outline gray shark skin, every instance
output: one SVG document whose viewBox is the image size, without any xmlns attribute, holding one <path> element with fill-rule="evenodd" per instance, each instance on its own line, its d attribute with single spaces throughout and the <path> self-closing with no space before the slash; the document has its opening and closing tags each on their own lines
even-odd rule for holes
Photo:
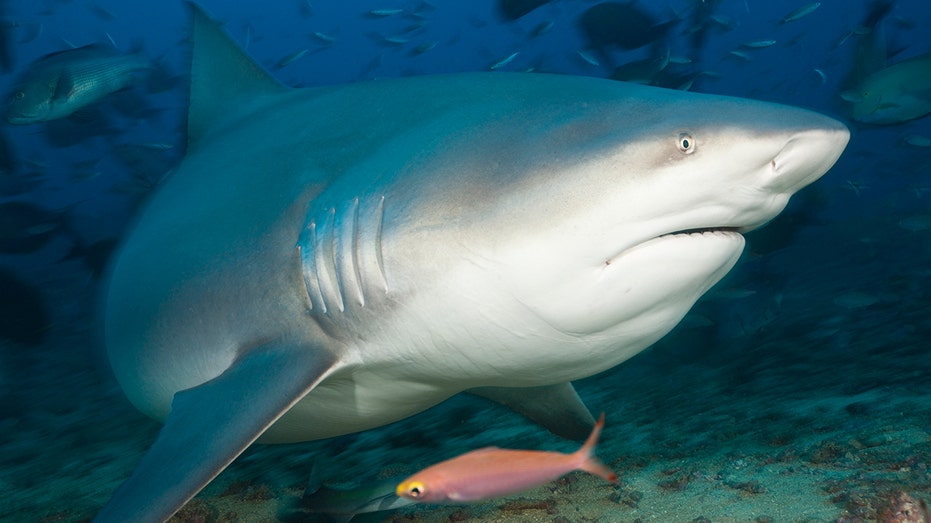
<svg viewBox="0 0 931 523">
<path fill-rule="evenodd" d="M 791 195 L 829 170 L 846 146 L 850 133 L 840 122 L 803 110 L 760 102 L 653 88 L 600 79 L 538 74 L 483 73 L 421 77 L 304 89 L 285 89 L 246 57 L 211 19 L 192 6 L 194 23 L 188 153 L 177 171 L 159 188 L 143 211 L 112 266 L 104 310 L 104 336 L 113 372 L 133 405 L 165 424 L 155 442 L 95 521 L 163 522 L 252 443 L 313 440 L 369 429 L 418 413 L 462 391 L 472 391 L 500 402 L 565 436 L 584 436 L 593 421 L 568 382 L 604 371 L 639 353 L 671 330 L 700 296 L 729 271 L 744 248 L 743 232 L 762 226 L 781 212 Z"/>
</svg>

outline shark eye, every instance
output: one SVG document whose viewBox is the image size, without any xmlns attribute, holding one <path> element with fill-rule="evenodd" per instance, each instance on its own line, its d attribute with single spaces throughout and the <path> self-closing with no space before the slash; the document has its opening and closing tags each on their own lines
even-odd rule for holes
<svg viewBox="0 0 931 523">
<path fill-rule="evenodd" d="M 14 96 L 17 100 L 21 100 L 24 99 L 25 95 L 26 94 L 22 91 L 17 91 Z"/>
<path fill-rule="evenodd" d="M 695 149 L 695 143 L 693 138 L 691 134 L 687 132 L 681 132 L 678 136 L 677 142 L 677 146 L 680 151 L 685 154 L 691 154 Z"/>
</svg>

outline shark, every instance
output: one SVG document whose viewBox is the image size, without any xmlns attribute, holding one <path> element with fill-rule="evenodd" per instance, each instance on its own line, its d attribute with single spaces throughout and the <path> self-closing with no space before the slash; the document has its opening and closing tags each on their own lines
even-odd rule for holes
<svg viewBox="0 0 931 523">
<path fill-rule="evenodd" d="M 215 20 L 190 4 L 193 30 L 186 156 L 140 210 L 111 266 L 102 307 L 103 339 L 112 371 L 129 401 L 143 413 L 164 423 L 154 442 L 94 522 L 166 521 L 252 443 L 282 443 L 322 439 L 377 427 L 411 416 L 464 391 L 497 401 L 558 434 L 582 440 L 595 423 L 570 382 L 611 368 L 641 352 L 670 331 L 697 300 L 735 265 L 745 245 L 743 234 L 774 219 L 793 194 L 829 171 L 845 148 L 850 132 L 841 122 L 811 111 L 764 102 L 656 88 L 603 79 L 546 74 L 485 72 L 426 76 L 297 89 L 283 86 L 240 50 Z"/>
</svg>

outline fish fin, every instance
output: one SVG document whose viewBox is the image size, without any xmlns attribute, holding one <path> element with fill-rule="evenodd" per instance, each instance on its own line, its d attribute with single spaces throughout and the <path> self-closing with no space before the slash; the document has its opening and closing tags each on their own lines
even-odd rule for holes
<svg viewBox="0 0 931 523">
<path fill-rule="evenodd" d="M 319 491 L 323 484 L 322 480 L 320 476 L 319 468 L 316 462 L 312 463 L 307 485 L 303 494 L 304 498 L 308 497 Z"/>
<path fill-rule="evenodd" d="M 93 521 L 97 523 L 110 522 L 162 522 L 169 518 L 253 442 L 275 421 L 326 377 L 338 365 L 338 359 L 323 350 L 284 344 L 268 344 L 247 351 L 219 376 L 203 384 L 177 393 L 174 397 L 170 412 L 156 440 L 143 457 L 132 474 Z"/>
<path fill-rule="evenodd" d="M 581 400 L 570 382 L 545 386 L 521 388 L 499 387 L 484 387 L 471 389 L 467 392 L 501 404 L 522 415 L 557 435 L 571 440 L 582 440 L 588 435 L 594 425 L 594 418 L 588 409 Z"/>
<path fill-rule="evenodd" d="M 308 485 L 300 501 L 301 508 L 294 514 L 321 514 L 331 521 L 343 523 L 350 521 L 355 515 L 366 513 L 391 510 L 415 503 L 409 499 L 399 497 L 395 494 L 397 484 L 404 480 L 403 476 L 379 481 L 372 486 L 368 485 L 356 488 L 342 490 L 324 486 L 319 476 L 319 468 L 315 464 L 312 470 Z"/>
<path fill-rule="evenodd" d="M 613 484 L 618 484 L 618 479 L 616 473 L 601 462 L 600 459 L 594 456 L 590 456 L 579 468 L 581 470 L 600 477 Z"/>
<path fill-rule="evenodd" d="M 583 459 L 579 469 L 601 477 L 611 483 L 617 483 L 618 479 L 616 473 L 605 465 L 594 455 L 594 451 L 604 424 L 605 415 L 603 412 L 583 445 L 575 454 Z"/>
<path fill-rule="evenodd" d="M 196 4 L 188 2 L 193 22 L 189 109 L 188 114 L 188 149 L 236 109 L 247 107 L 255 100 L 263 96 L 282 92 L 287 89 L 242 51 L 215 20 L 211 18 Z"/>
<path fill-rule="evenodd" d="M 70 99 L 74 95 L 75 83 L 73 78 L 67 71 L 63 71 L 59 77 L 55 87 L 55 91 L 51 99 L 56 103 Z"/>
</svg>

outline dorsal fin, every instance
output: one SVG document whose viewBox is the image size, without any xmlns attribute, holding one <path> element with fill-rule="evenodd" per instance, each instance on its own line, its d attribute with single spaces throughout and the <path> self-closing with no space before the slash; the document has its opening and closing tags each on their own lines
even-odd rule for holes
<svg viewBox="0 0 931 523">
<path fill-rule="evenodd" d="M 190 79 L 190 94 L 188 116 L 188 147 L 197 142 L 210 128 L 236 108 L 244 106 L 257 97 L 284 91 L 285 87 L 276 80 L 239 48 L 218 22 L 205 13 L 202 8 L 191 2 L 187 2 L 192 15 L 192 49 Z"/>
</svg>

